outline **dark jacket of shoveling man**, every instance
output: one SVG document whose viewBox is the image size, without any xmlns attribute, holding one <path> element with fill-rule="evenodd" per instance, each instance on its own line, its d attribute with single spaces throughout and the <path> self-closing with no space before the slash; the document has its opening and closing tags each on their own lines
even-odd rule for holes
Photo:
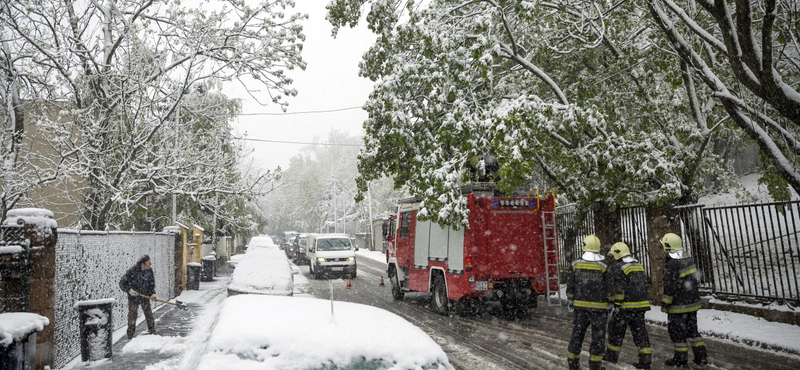
<svg viewBox="0 0 800 370">
<path fill-rule="evenodd" d="M 155 280 L 149 256 L 145 254 L 138 260 L 136 264 L 127 270 L 119 282 L 120 289 L 128 295 L 128 304 L 129 308 L 128 317 L 127 336 L 130 340 L 134 335 L 138 310 L 138 306 L 141 305 L 147 325 L 149 334 L 155 334 L 155 323 L 150 302 L 150 298 L 145 296 L 155 297 Z"/>
<path fill-rule="evenodd" d="M 638 348 L 638 362 L 632 365 L 639 369 L 650 369 L 652 351 L 645 323 L 645 312 L 650 310 L 650 305 L 648 297 L 649 281 L 643 265 L 631 255 L 629 247 L 625 243 L 619 242 L 612 246 L 609 254 L 617 261 L 612 268 L 612 291 L 615 307 L 607 328 L 608 338 L 604 361 L 615 363 L 617 362 L 627 327 L 630 327 L 634 342 Z"/>
</svg>

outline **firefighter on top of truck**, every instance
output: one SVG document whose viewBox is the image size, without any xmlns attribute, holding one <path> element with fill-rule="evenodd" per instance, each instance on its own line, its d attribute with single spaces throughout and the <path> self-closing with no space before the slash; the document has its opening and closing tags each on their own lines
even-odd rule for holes
<svg viewBox="0 0 800 370">
<path fill-rule="evenodd" d="M 694 364 L 703 365 L 707 364 L 707 353 L 705 345 L 698 331 L 697 324 L 697 312 L 701 307 L 698 288 L 698 271 L 693 260 L 683 250 L 681 238 L 673 233 L 666 233 L 660 241 L 667 255 L 664 273 L 664 288 L 662 298 L 662 312 L 668 313 L 668 332 L 674 347 L 674 357 L 665 361 L 665 365 L 670 366 L 683 367 L 688 364 L 688 350 L 690 344 L 694 357 Z"/>
<path fill-rule="evenodd" d="M 592 325 L 592 338 L 589 351 L 590 355 L 590 370 L 598 370 L 605 369 L 602 365 L 607 317 L 609 311 L 613 310 L 609 294 L 610 278 L 604 256 L 600 254 L 601 241 L 594 235 L 589 235 L 583 240 L 583 255 L 572 262 L 567 277 L 567 296 L 569 301 L 568 306 L 574 309 L 573 329 L 568 349 L 568 364 L 570 370 L 578 370 L 580 366 L 580 355 L 582 344 L 589 325 Z"/>
<path fill-rule="evenodd" d="M 603 360 L 614 363 L 618 361 L 619 353 L 627 327 L 630 327 L 634 342 L 638 348 L 638 362 L 632 365 L 638 369 L 650 369 L 652 351 L 645 323 L 645 312 L 650 310 L 648 296 L 649 284 L 643 265 L 631 255 L 629 247 L 623 241 L 613 244 L 609 254 L 616 260 L 616 264 L 612 267 L 612 292 L 614 300 L 615 309 L 608 324 L 608 339 L 606 351 Z"/>
</svg>

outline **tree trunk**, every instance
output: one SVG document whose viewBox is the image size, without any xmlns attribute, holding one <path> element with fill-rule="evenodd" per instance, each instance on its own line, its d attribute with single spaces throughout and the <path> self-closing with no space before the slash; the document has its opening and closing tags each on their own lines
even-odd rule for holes
<svg viewBox="0 0 800 370">
<path fill-rule="evenodd" d="M 594 235 L 600 239 L 601 243 L 601 254 L 607 255 L 610 249 L 613 244 L 622 240 L 621 223 L 620 214 L 617 210 L 612 212 L 607 204 L 602 202 L 598 202 L 593 206 L 594 218 Z"/>
<path fill-rule="evenodd" d="M 651 284 L 648 296 L 651 302 L 660 304 L 663 291 L 663 283 L 666 255 L 660 242 L 661 237 L 665 234 L 671 232 L 679 235 L 681 234 L 679 214 L 671 207 L 667 206 L 650 206 L 646 208 L 647 230 L 647 243 L 649 251 L 650 263 Z"/>
</svg>

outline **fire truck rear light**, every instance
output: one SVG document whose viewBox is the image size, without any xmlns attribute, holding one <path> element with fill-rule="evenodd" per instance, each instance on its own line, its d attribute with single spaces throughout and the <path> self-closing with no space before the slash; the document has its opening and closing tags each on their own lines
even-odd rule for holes
<svg viewBox="0 0 800 370">
<path fill-rule="evenodd" d="M 499 204 L 499 202 L 497 201 L 493 201 L 492 204 L 493 206 L 497 207 Z"/>
<path fill-rule="evenodd" d="M 470 257 L 466 257 L 465 260 L 464 267 L 464 271 L 467 273 L 471 273 L 473 268 L 472 263 L 472 258 Z"/>
</svg>

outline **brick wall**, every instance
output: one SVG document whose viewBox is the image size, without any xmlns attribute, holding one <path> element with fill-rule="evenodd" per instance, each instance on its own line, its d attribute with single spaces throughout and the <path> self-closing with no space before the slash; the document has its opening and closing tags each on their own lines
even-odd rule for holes
<svg viewBox="0 0 800 370">
<path fill-rule="evenodd" d="M 124 272 L 136 263 L 141 255 L 147 254 L 151 257 L 152 265 L 156 280 L 156 295 L 164 300 L 174 297 L 175 287 L 175 236 L 167 233 L 139 232 L 112 232 L 80 231 L 69 229 L 58 229 L 58 242 L 56 248 L 55 304 L 54 341 L 54 366 L 59 369 L 80 354 L 78 313 L 72 308 L 76 301 L 114 298 L 118 301 L 113 307 L 113 324 L 116 329 L 126 326 L 127 314 L 127 296 L 118 288 L 118 282 Z"/>
</svg>

